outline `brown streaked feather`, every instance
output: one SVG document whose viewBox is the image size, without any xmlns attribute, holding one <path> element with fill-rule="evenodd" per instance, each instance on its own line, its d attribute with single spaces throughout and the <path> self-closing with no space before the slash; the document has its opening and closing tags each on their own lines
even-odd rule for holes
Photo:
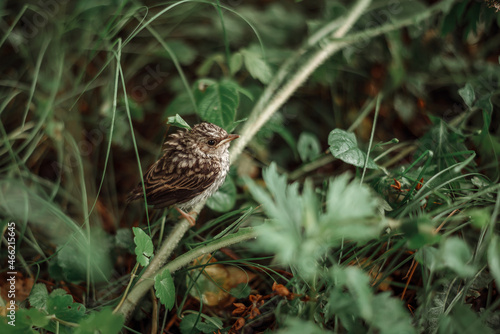
<svg viewBox="0 0 500 334">
<path fill-rule="evenodd" d="M 175 151 L 167 151 L 162 158 L 152 165 L 144 175 L 144 184 L 146 191 L 147 203 L 157 208 L 161 208 L 188 201 L 200 194 L 210 186 L 216 179 L 218 172 L 218 168 L 213 169 L 217 164 L 209 166 L 201 164 L 199 161 L 192 162 L 196 165 L 189 169 L 189 165 L 182 167 L 171 161 L 177 155 Z M 131 193 L 127 200 L 130 201 L 143 198 L 143 191 L 142 186 L 140 183 Z M 192 169 L 199 166 L 199 172 L 194 173 Z"/>
</svg>

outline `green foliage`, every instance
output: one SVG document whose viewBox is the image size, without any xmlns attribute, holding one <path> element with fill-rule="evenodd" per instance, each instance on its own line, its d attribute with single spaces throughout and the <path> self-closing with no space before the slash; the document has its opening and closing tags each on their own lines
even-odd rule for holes
<svg viewBox="0 0 500 334">
<path fill-rule="evenodd" d="M 353 133 L 349 133 L 343 130 L 339 129 L 335 129 L 330 132 L 328 139 L 328 143 L 330 146 L 330 151 L 334 157 L 354 166 L 363 168 L 366 163 L 366 167 L 374 169 L 379 168 L 372 159 L 368 158 L 365 152 L 361 151 L 358 147 L 356 138 Z"/>
<path fill-rule="evenodd" d="M 297 143 L 297 149 L 300 157 L 303 162 L 311 161 L 318 157 L 320 153 L 321 149 L 320 142 L 314 134 L 306 132 L 300 134 L 299 139 Z"/>
<path fill-rule="evenodd" d="M 55 294 L 51 294 L 47 300 L 46 310 L 48 314 L 55 315 L 59 319 L 70 322 L 77 322 L 83 318 L 86 310 L 85 306 L 79 303 L 74 303 L 71 295 L 64 294 L 64 295 Z"/>
<path fill-rule="evenodd" d="M 231 210 L 234 206 L 236 202 L 236 187 L 231 177 L 229 175 L 223 184 L 215 194 L 210 197 L 207 201 L 207 206 L 213 210 L 219 212 L 227 212 Z"/>
<path fill-rule="evenodd" d="M 168 117 L 167 122 L 167 124 L 169 124 L 173 125 L 177 127 L 184 128 L 190 130 L 191 128 L 187 122 L 183 120 L 181 116 L 178 115 L 180 114 L 176 114 L 175 116 Z"/>
<path fill-rule="evenodd" d="M 329 314 L 334 314 L 339 317 L 343 324 L 349 332 L 356 332 L 362 330 L 361 320 L 366 324 L 368 328 L 374 329 L 378 332 L 386 334 L 407 333 L 417 333 L 411 325 L 410 319 L 408 313 L 404 311 L 400 301 L 392 297 L 387 293 L 375 294 L 371 291 L 369 279 L 362 271 L 355 267 L 341 268 L 336 268 L 331 272 L 333 280 L 336 284 L 330 293 L 329 301 L 327 307 Z M 390 313 L 391 317 L 383 316 Z"/>
<path fill-rule="evenodd" d="M 333 333 L 333 332 L 322 329 L 317 325 L 313 322 L 299 319 L 295 318 L 289 318 L 286 322 L 285 328 L 281 329 L 276 333 L 283 334 L 301 334 L 305 333 L 316 334 L 324 334 Z"/>
<path fill-rule="evenodd" d="M 136 246 L 135 249 L 135 253 L 137 257 L 137 262 L 143 266 L 148 266 L 150 259 L 153 254 L 154 248 L 153 243 L 151 239 L 142 229 L 134 227 L 133 229 L 134 237 L 134 242 Z"/>
<path fill-rule="evenodd" d="M 250 295 L 251 291 L 251 287 L 246 283 L 240 283 L 239 285 L 234 288 L 233 288 L 229 291 L 232 296 L 238 299 L 241 299 L 246 298 Z"/>
<path fill-rule="evenodd" d="M 345 174 L 330 180 L 325 191 L 325 204 L 321 203 L 310 182 L 305 182 L 302 194 L 299 193 L 298 182 L 288 186 L 286 176 L 278 174 L 274 163 L 262 173 L 267 186 L 267 191 L 259 187 L 250 179 L 246 180 L 250 191 L 255 199 L 262 204 L 265 212 L 272 219 L 259 227 L 260 231 L 259 246 L 274 253 L 280 262 L 296 267 L 299 275 L 307 279 L 315 276 L 320 265 L 321 258 L 327 253 L 329 248 L 336 247 L 340 245 L 345 238 L 361 244 L 379 235 L 384 225 L 384 219 L 376 214 L 376 201 L 368 188 L 355 180 L 350 182 L 350 176 Z"/>
<path fill-rule="evenodd" d="M 40 283 L 36 283 L 33 287 L 30 293 L 29 300 L 31 306 L 38 309 L 42 309 L 46 308 L 46 304 L 48 297 L 48 292 L 45 284 Z"/>
<path fill-rule="evenodd" d="M 241 50 L 241 55 L 242 53 L 244 63 L 246 68 L 252 76 L 254 78 L 265 84 L 269 83 L 272 77 L 272 70 L 263 58 L 261 53 L 255 46 L 247 49 Z"/>
<path fill-rule="evenodd" d="M 113 314 L 112 309 L 108 308 L 104 308 L 98 312 L 93 312 L 80 322 L 79 323 L 80 326 L 75 330 L 74 334 L 92 334 L 97 333 L 116 334 L 120 332 L 124 324 L 124 318 L 120 315 Z"/>
<path fill-rule="evenodd" d="M 229 81 L 220 81 L 212 84 L 205 88 L 198 94 L 200 98 L 198 101 L 198 115 L 204 120 L 218 125 L 223 128 L 227 128 L 232 125 L 235 119 L 236 110 L 239 104 L 239 95 L 237 87 L 237 84 Z"/>
<path fill-rule="evenodd" d="M 492 238 L 488 247 L 487 254 L 488 265 L 492 275 L 495 279 L 497 285 L 500 284 L 500 244 L 498 235 L 494 235 Z"/>
<path fill-rule="evenodd" d="M 155 284 L 154 284 L 156 295 L 160 300 L 160 301 L 168 310 L 172 309 L 175 303 L 175 288 L 173 280 L 169 270 L 165 269 L 159 274 L 155 276 Z"/>
<path fill-rule="evenodd" d="M 180 325 L 180 329 L 182 334 L 188 334 L 198 332 L 207 333 L 212 333 L 222 328 L 222 323 L 221 319 L 204 316 L 204 320 L 197 314 L 189 314 L 183 317 Z"/>
<path fill-rule="evenodd" d="M 468 107 L 471 108 L 473 107 L 475 100 L 475 94 L 472 86 L 469 82 L 463 88 L 459 89 L 458 93 L 462 98 Z"/>
</svg>

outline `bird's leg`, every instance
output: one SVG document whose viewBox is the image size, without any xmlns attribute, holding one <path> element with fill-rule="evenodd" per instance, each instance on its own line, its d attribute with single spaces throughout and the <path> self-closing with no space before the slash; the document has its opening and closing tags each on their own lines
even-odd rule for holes
<svg viewBox="0 0 500 334">
<path fill-rule="evenodd" d="M 176 207 L 175 208 L 183 218 L 184 218 L 189 222 L 191 226 L 195 226 L 195 224 L 196 222 L 194 217 L 180 209 L 181 208 Z"/>
</svg>

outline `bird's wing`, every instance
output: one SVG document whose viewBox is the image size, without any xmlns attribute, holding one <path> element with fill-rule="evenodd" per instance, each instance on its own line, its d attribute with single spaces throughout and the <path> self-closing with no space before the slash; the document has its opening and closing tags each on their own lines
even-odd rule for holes
<svg viewBox="0 0 500 334">
<path fill-rule="evenodd" d="M 144 176 L 144 183 L 148 204 L 153 205 L 158 208 L 166 207 L 178 203 L 182 203 L 188 201 L 201 193 L 214 183 L 220 171 L 216 165 L 210 165 L 208 161 L 204 164 L 197 161 L 195 165 L 184 164 L 177 161 L 173 162 L 173 157 L 171 153 L 166 152 L 165 155 L 150 167 Z M 142 198 L 143 194 L 142 184 L 140 184 L 132 192 L 128 199 L 131 200 Z"/>
</svg>

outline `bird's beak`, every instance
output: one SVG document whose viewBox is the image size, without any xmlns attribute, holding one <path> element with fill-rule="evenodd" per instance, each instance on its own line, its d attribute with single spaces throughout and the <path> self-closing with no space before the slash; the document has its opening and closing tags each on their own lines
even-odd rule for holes
<svg viewBox="0 0 500 334">
<path fill-rule="evenodd" d="M 236 134 L 229 134 L 226 138 L 219 142 L 219 144 L 217 146 L 225 145 L 223 144 L 228 143 L 235 139 L 239 138 L 240 136 Z"/>
</svg>

